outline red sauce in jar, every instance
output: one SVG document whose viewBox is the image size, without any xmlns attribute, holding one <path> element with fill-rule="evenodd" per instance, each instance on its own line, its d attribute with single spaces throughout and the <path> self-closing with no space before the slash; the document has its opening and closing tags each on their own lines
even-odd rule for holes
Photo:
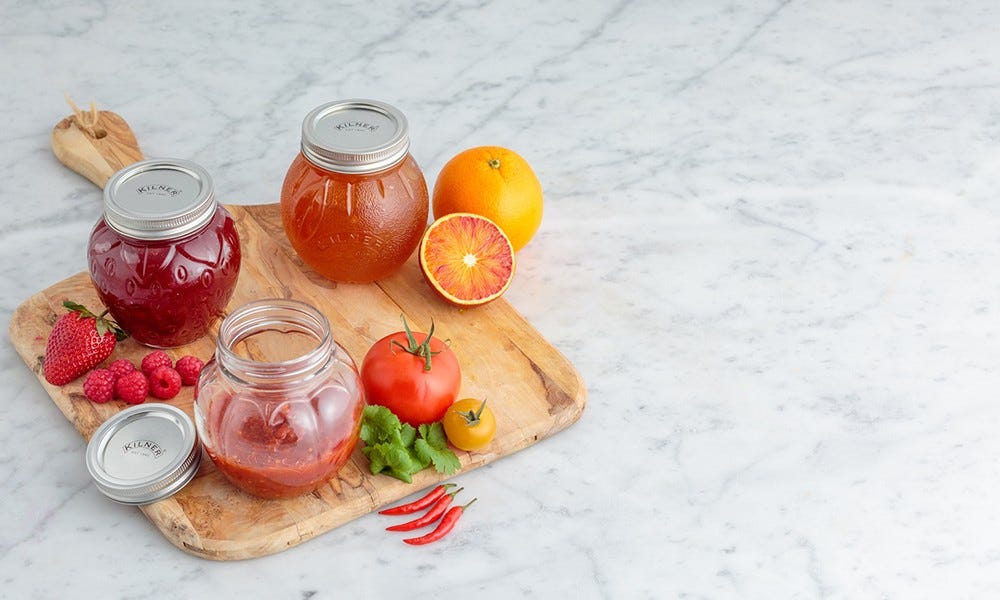
<svg viewBox="0 0 1000 600">
<path fill-rule="evenodd" d="M 314 307 L 295 300 L 261 299 L 236 308 L 223 321 L 218 332 L 215 357 L 202 371 L 195 391 L 194 416 L 201 442 L 221 473 L 236 486 L 251 494 L 268 498 L 287 498 L 310 492 L 336 476 L 337 471 L 348 462 L 359 438 L 365 396 L 354 361 L 333 339 L 327 318 Z"/>
<path fill-rule="evenodd" d="M 334 476 L 349 459 L 358 441 L 363 404 L 359 398 L 352 399 L 333 388 L 326 388 L 306 403 L 292 403 L 230 396 L 212 401 L 209 427 L 215 436 L 214 448 L 205 448 L 216 466 L 230 482 L 248 493 L 265 498 L 289 498 L 309 492 Z M 323 430 L 323 436 L 313 436 L 313 415 L 321 415 L 315 426 Z M 303 423 L 300 430 L 297 421 Z"/>
<path fill-rule="evenodd" d="M 88 254 L 90 275 L 100 298 L 117 322 L 138 342 L 155 347 L 175 347 L 192 342 L 204 335 L 223 314 L 237 283 L 242 256 L 239 236 L 234 219 L 226 209 L 215 202 L 210 179 L 204 170 L 186 161 L 155 159 L 126 167 L 110 180 L 105 190 L 105 213 L 91 233 Z"/>
</svg>

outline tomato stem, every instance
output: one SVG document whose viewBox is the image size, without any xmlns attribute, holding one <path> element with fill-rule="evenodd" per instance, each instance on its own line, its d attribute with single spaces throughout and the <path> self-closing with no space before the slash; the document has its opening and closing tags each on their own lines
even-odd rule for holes
<svg viewBox="0 0 1000 600">
<path fill-rule="evenodd" d="M 432 318 L 431 323 L 431 327 L 425 339 L 422 343 L 418 344 L 406 320 L 405 315 L 401 315 L 403 325 L 408 344 L 407 347 L 393 339 L 392 344 L 398 346 L 405 351 L 415 356 L 424 358 L 424 371 L 430 371 L 432 367 L 432 357 L 441 351 L 436 352 L 430 351 L 430 341 L 433 335 L 435 326 Z"/>
<path fill-rule="evenodd" d="M 409 346 L 408 351 L 413 352 L 418 346 L 416 341 L 410 329 L 406 320 L 405 315 L 401 314 L 401 318 L 406 336 L 408 341 Z"/>
<path fill-rule="evenodd" d="M 474 411 L 470 410 L 467 412 L 458 413 L 465 419 L 467 425 L 471 427 L 478 425 L 481 420 L 481 416 L 486 406 L 486 399 L 484 399 L 478 409 Z"/>
</svg>

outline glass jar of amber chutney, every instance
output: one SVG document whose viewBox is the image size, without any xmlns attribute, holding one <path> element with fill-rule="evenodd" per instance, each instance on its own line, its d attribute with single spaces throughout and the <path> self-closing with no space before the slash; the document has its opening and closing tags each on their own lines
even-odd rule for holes
<svg viewBox="0 0 1000 600">
<path fill-rule="evenodd" d="M 404 115 L 393 106 L 370 100 L 346 100 L 325 104 L 311 111 L 303 121 L 300 153 L 288 169 L 281 193 L 281 211 L 284 229 L 292 246 L 304 262 L 322 275 L 335 281 L 366 283 L 386 277 L 399 268 L 414 251 L 426 226 L 429 202 L 427 188 L 422 172 L 409 152 L 408 124 Z"/>
<path fill-rule="evenodd" d="M 89 240 L 88 261 L 90 274 L 101 300 L 118 323 L 138 342 L 155 347 L 174 347 L 190 343 L 205 334 L 223 314 L 237 282 L 241 260 L 241 249 L 238 231 L 230 213 L 216 202 L 211 177 L 203 168 L 189 161 L 174 159 L 150 159 L 125 167 L 112 176 L 104 188 L 104 215 L 93 229 Z"/>
<path fill-rule="evenodd" d="M 349 459 L 359 437 L 364 400 L 355 363 L 333 338 L 327 319 L 316 308 L 295 300 L 265 299 L 249 303 L 234 310 L 220 325 L 215 356 L 202 371 L 195 393 L 194 414 L 198 434 L 210 458 L 229 481 L 249 494 L 269 498 L 286 498 L 308 493 L 330 480 Z"/>
</svg>

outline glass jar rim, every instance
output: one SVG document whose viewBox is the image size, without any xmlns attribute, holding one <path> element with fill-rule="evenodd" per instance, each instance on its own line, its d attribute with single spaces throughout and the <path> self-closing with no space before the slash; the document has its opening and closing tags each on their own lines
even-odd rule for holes
<svg viewBox="0 0 1000 600">
<path fill-rule="evenodd" d="M 217 339 L 217 359 L 221 368 L 231 375 L 247 383 L 263 386 L 299 381 L 312 377 L 331 363 L 336 352 L 336 348 L 328 319 L 316 307 L 301 301 L 288 299 L 266 298 L 244 304 L 234 310 L 225 318 L 220 326 Z M 277 328 L 287 332 L 305 333 L 314 337 L 318 343 L 314 348 L 297 357 L 281 361 L 260 361 L 244 357 L 235 351 L 235 346 L 240 342 L 257 333 Z"/>
</svg>

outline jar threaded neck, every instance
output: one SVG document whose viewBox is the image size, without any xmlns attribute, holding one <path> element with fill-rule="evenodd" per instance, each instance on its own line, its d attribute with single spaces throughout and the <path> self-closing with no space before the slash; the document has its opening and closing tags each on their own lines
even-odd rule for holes
<svg viewBox="0 0 1000 600">
<path fill-rule="evenodd" d="M 260 386 L 278 385 L 308 378 L 322 370 L 333 360 L 336 348 L 327 318 L 315 308 L 301 301 L 278 299 L 262 299 L 242 305 L 225 318 L 219 329 L 216 358 L 221 368 L 236 378 L 248 383 Z M 274 359 L 275 344 L 257 344 L 253 337 L 267 333 L 278 333 L 279 337 L 300 334 L 311 340 L 308 348 L 300 352 L 292 352 L 292 356 Z M 288 344 L 281 344 L 283 353 L 289 353 Z"/>
</svg>

